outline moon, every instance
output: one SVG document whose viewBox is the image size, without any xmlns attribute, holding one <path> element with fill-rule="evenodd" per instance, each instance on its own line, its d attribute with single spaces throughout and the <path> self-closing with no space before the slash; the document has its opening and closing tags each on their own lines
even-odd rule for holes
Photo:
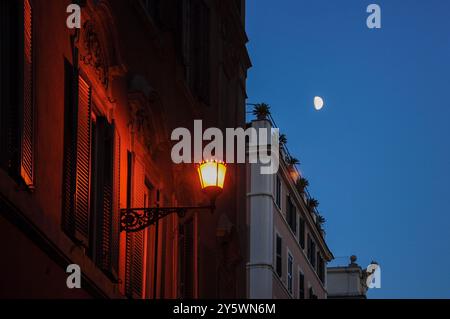
<svg viewBox="0 0 450 319">
<path fill-rule="evenodd" d="M 322 98 L 318 96 L 314 97 L 314 106 L 317 111 L 321 110 L 323 108 L 324 104 L 324 102 Z"/>
</svg>

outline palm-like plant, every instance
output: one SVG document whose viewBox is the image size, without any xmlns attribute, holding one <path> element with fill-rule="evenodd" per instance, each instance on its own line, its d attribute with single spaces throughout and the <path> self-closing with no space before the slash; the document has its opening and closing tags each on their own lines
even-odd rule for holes
<svg viewBox="0 0 450 319">
<path fill-rule="evenodd" d="M 306 188 L 309 186 L 309 182 L 306 178 L 302 177 L 298 179 L 296 183 L 297 189 L 298 190 L 300 194 L 302 194 L 304 193 Z"/>
<path fill-rule="evenodd" d="M 280 147 L 282 147 L 287 144 L 287 138 L 285 134 L 281 134 L 279 137 L 279 141 Z"/>
<path fill-rule="evenodd" d="M 271 114 L 269 105 L 265 103 L 259 103 L 255 105 L 252 112 L 254 116 L 256 116 L 258 120 L 265 120 Z"/>
<path fill-rule="evenodd" d="M 287 159 L 287 164 L 291 166 L 299 165 L 300 163 L 300 162 L 297 158 L 290 156 Z"/>
<path fill-rule="evenodd" d="M 322 227 L 326 222 L 326 220 L 322 215 L 318 214 L 317 217 L 317 223 L 320 224 L 318 225 Z"/>
<path fill-rule="evenodd" d="M 308 204 L 308 208 L 309 208 L 311 212 L 319 206 L 319 201 L 314 198 L 309 198 L 307 204 Z"/>
</svg>

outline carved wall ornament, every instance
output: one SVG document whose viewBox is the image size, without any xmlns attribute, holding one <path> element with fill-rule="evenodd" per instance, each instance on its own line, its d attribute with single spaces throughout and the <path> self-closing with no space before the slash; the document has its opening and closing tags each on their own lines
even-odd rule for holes
<svg viewBox="0 0 450 319">
<path fill-rule="evenodd" d="M 163 130 L 161 125 L 155 117 L 156 116 L 151 110 L 152 100 L 147 96 L 141 92 L 130 92 L 128 96 L 129 100 L 129 110 L 131 117 L 131 121 L 129 124 L 136 137 L 153 157 L 158 150 L 162 143 L 161 134 Z M 153 99 L 157 99 L 153 93 L 151 96 Z"/>
<path fill-rule="evenodd" d="M 109 80 L 108 67 L 99 37 L 92 22 L 89 20 L 84 23 L 82 33 L 80 59 L 82 61 L 87 65 L 93 68 L 99 80 L 105 88 L 108 88 Z"/>
</svg>

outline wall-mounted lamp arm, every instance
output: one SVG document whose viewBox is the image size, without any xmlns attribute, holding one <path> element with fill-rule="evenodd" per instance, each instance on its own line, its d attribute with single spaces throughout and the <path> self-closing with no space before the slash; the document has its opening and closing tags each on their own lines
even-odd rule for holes
<svg viewBox="0 0 450 319">
<path fill-rule="evenodd" d="M 125 231 L 129 233 L 136 232 L 140 231 L 154 224 L 161 219 L 175 212 L 181 218 L 185 216 L 188 211 L 193 210 L 209 210 L 212 214 L 215 209 L 215 205 L 213 201 L 209 206 L 202 206 L 194 207 L 196 206 L 176 207 L 162 207 L 140 208 L 129 208 L 121 209 L 121 219 L 120 221 L 121 231 Z"/>
</svg>

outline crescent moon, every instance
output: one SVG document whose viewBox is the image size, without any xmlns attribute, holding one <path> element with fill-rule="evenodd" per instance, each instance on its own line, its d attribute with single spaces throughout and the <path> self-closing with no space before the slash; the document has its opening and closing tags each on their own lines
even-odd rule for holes
<svg viewBox="0 0 450 319">
<path fill-rule="evenodd" d="M 323 108 L 324 104 L 323 98 L 322 98 L 318 96 L 314 97 L 314 106 L 317 111 L 321 110 Z"/>
</svg>

